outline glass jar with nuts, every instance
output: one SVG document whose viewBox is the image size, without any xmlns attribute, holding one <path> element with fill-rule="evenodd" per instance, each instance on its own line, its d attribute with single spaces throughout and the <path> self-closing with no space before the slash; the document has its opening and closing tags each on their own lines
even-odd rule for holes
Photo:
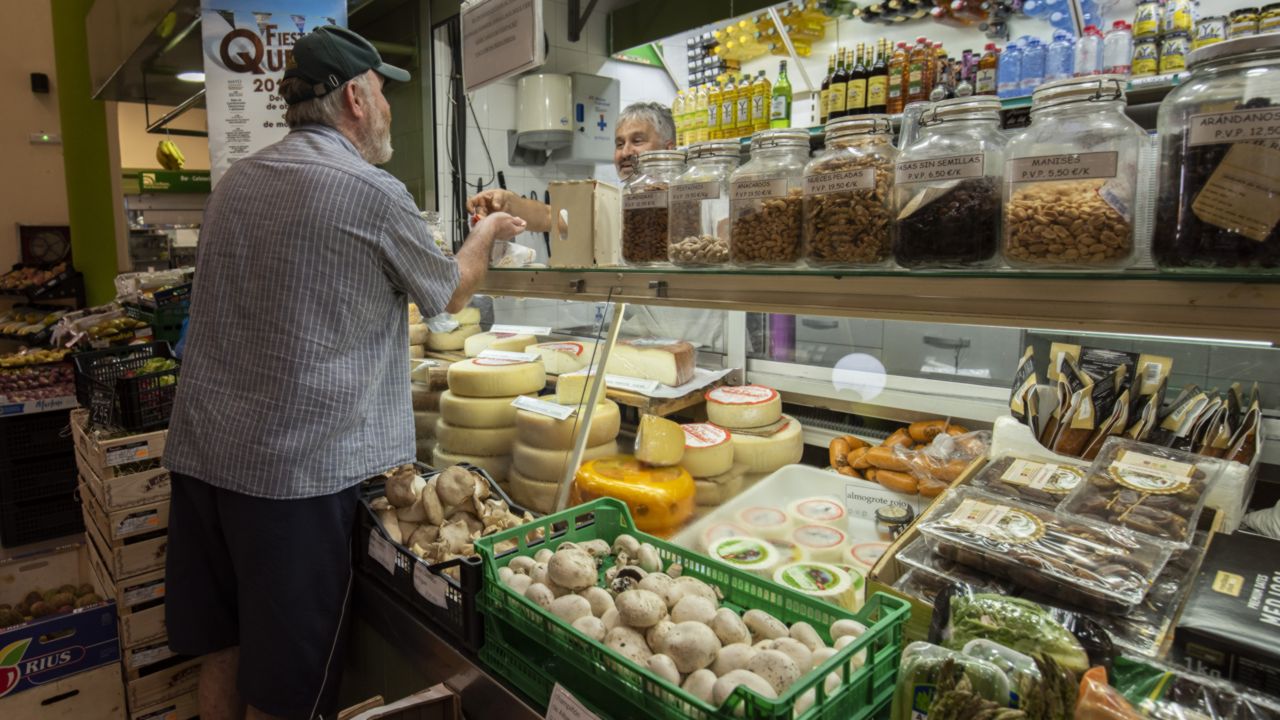
<svg viewBox="0 0 1280 720">
<path fill-rule="evenodd" d="M 990 95 L 947 100 L 932 104 L 917 118 L 918 134 L 912 144 L 904 148 L 895 167 L 894 189 L 897 230 L 893 245 L 894 258 L 900 265 L 910 268 L 983 266 L 999 262 L 1001 199 L 1006 140 L 1000 129 L 1000 101 Z"/>
<path fill-rule="evenodd" d="M 686 170 L 671 182 L 668 202 L 669 260 L 680 266 L 709 266 L 723 264 L 729 259 L 729 180 L 739 163 L 740 145 L 737 140 L 713 140 L 692 145 L 689 149 Z"/>
<path fill-rule="evenodd" d="M 803 173 L 809 150 L 809 135 L 806 129 L 781 128 L 762 131 L 754 135 L 751 142 L 751 159 L 734 172 L 731 181 L 730 215 L 732 219 L 730 251 L 733 264 L 743 266 L 794 266 L 801 260 L 801 220 Z"/>
<path fill-rule="evenodd" d="M 1004 256 L 1010 266 L 1032 268 L 1120 268 L 1130 264 L 1135 254 L 1135 213 L 1141 146 L 1148 141 L 1145 131 L 1124 113 L 1126 80 L 1120 76 L 1104 75 L 1070 79 L 1041 85 L 1033 94 L 1030 125 L 1009 140 L 1005 177 Z"/>
<path fill-rule="evenodd" d="M 622 257 L 628 265 L 646 265 L 666 262 L 668 258 L 668 192 L 670 183 L 685 170 L 685 152 L 676 150 L 659 150 L 639 153 L 638 172 L 623 188 L 622 201 Z"/>
<path fill-rule="evenodd" d="M 891 123 L 887 115 L 872 114 L 844 117 L 828 123 L 825 128 L 826 149 L 806 166 L 804 174 L 803 216 L 802 229 L 806 259 L 809 265 L 828 267 L 863 267 L 887 264 L 891 257 L 893 170 L 898 154 L 891 141 Z"/>
</svg>

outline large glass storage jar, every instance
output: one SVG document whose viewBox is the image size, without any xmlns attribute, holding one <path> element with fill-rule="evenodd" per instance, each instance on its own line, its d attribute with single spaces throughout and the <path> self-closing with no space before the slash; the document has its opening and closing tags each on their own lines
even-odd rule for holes
<svg viewBox="0 0 1280 720">
<path fill-rule="evenodd" d="M 625 263 L 633 265 L 643 265 L 666 262 L 668 258 L 669 235 L 668 230 L 668 193 L 671 182 L 681 175 L 685 168 L 685 153 L 676 149 L 641 152 L 638 159 L 638 173 L 623 188 L 622 202 L 623 212 L 622 241 L 622 253 Z"/>
<path fill-rule="evenodd" d="M 1195 268 L 1274 272 L 1280 269 L 1280 82 L 1280 34 L 1240 38 L 1203 47 L 1190 54 L 1190 76 L 1167 96 L 1159 108 L 1157 123 L 1161 144 L 1161 161 L 1153 251 L 1154 260 L 1161 268 Z"/>
<path fill-rule="evenodd" d="M 825 126 L 825 150 L 807 164 L 804 174 L 804 222 L 805 258 L 810 265 L 826 267 L 861 267 L 887 264 L 891 253 L 892 219 L 890 210 L 894 165 L 899 152 L 892 146 L 890 121 L 887 115 L 872 114 L 838 118 Z"/>
<path fill-rule="evenodd" d="M 1011 266 L 1042 268 L 1117 268 L 1129 265 L 1135 253 L 1134 212 L 1138 182 L 1140 149 L 1147 140 L 1146 132 L 1124 114 L 1126 80 L 1113 74 L 1070 79 L 1043 85 L 1033 93 L 1030 125 L 1009 140 L 1005 176 L 1004 257 Z"/>
<path fill-rule="evenodd" d="M 901 152 L 895 169 L 894 206 L 897 220 L 893 252 L 896 262 L 907 268 L 981 266 L 997 262 L 1000 243 L 1001 199 L 1006 137 L 1000 130 L 1000 101 L 990 96 L 949 99 L 932 105 L 918 120 L 919 132 L 916 141 Z"/>
<path fill-rule="evenodd" d="M 729 179 L 739 161 L 739 142 L 735 140 L 714 140 L 695 144 L 689 147 L 686 170 L 671 183 L 669 194 L 669 257 L 673 263 L 683 266 L 705 266 L 722 264 L 729 259 Z"/>
<path fill-rule="evenodd" d="M 731 260 L 736 266 L 792 266 L 799 262 L 801 255 L 801 217 L 803 176 L 809 150 L 808 130 L 783 128 L 762 131 L 752 136 L 750 160 L 734 172 L 731 179 Z"/>
</svg>

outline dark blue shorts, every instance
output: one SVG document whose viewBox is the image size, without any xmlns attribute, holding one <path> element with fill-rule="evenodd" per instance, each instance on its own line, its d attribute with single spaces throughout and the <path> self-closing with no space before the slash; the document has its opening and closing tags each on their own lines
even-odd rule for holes
<svg viewBox="0 0 1280 720">
<path fill-rule="evenodd" d="M 218 488 L 194 478 L 173 473 L 166 575 L 166 621 L 170 645 L 177 654 L 198 656 L 239 645 L 238 687 L 244 701 L 263 712 L 287 718 L 335 717 L 352 581 L 352 539 L 360 486 L 325 496 L 296 500 L 275 500 L 255 497 Z"/>
</svg>

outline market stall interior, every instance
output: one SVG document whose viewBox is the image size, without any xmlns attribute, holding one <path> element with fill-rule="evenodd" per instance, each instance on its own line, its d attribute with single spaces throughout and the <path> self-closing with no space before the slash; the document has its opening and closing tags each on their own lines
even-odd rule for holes
<svg viewBox="0 0 1280 720">
<path fill-rule="evenodd" d="M 464 310 L 432 316 L 405 302 L 416 462 L 389 469 L 360 488 L 342 717 L 371 717 L 365 699 L 437 706 L 443 717 L 994 719 L 1280 718 L 1280 205 L 1280 6 L 1244 7 L 1241 0 L 818 1 L 704 3 L 544 0 L 507 7 L 531 53 L 486 60 L 476 27 L 504 0 L 469 2 L 349 2 L 350 24 L 422 80 L 387 90 L 398 123 L 392 172 L 419 205 L 430 241 L 450 255 L 485 213 L 525 215 L 532 231 L 496 244 L 481 291 Z M 163 461 L 193 283 L 200 216 L 192 197 L 149 196 L 139 184 L 119 200 L 128 217 L 112 301 L 91 305 L 73 259 L 45 232 L 0 286 L 0 540 L 0 716 L 41 718 L 47 701 L 81 717 L 196 718 L 200 660 L 170 651 L 164 612 L 170 478 Z M 75 660 L 22 672 L 38 639 Z"/>
</svg>

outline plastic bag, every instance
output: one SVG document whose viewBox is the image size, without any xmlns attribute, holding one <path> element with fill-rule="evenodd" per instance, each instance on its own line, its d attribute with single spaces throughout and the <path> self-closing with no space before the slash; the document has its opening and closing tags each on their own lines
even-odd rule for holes
<svg viewBox="0 0 1280 720">
<path fill-rule="evenodd" d="M 1112 675 L 1112 683 L 1137 710 L 1143 717 L 1155 720 L 1280 720 L 1280 701 L 1252 691 L 1230 682 L 1209 677 L 1154 661 L 1120 658 L 1115 662 Z"/>
<path fill-rule="evenodd" d="M 1142 717 L 1121 694 L 1107 683 L 1106 670 L 1101 667 L 1095 667 L 1086 672 L 1082 678 L 1073 720 L 1142 720 Z"/>
<path fill-rule="evenodd" d="M 906 467 L 906 471 L 917 481 L 919 493 L 927 497 L 937 496 L 955 481 L 977 457 L 985 457 L 991 443 L 991 432 L 983 430 L 953 435 L 946 432 L 939 433 L 923 448 L 915 449 L 901 445 L 893 446 L 893 455 Z"/>
<path fill-rule="evenodd" d="M 1011 689 L 1008 679 L 1000 669 L 989 662 L 929 643 L 915 642 L 903 650 L 891 717 L 895 720 L 916 720 L 933 716 L 937 720 L 950 720 L 931 715 L 930 711 L 942 693 L 957 692 L 976 695 L 1000 707 L 1008 706 Z"/>
</svg>

